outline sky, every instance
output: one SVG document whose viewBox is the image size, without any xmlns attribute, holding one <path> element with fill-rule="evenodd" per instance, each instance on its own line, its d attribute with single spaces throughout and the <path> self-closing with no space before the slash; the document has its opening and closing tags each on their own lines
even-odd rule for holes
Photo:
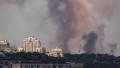
<svg viewBox="0 0 120 68">
<path fill-rule="evenodd" d="M 56 30 L 52 31 L 54 30 L 52 29 L 56 29 L 56 25 L 55 27 L 53 23 L 52 23 L 50 19 L 45 19 L 48 17 L 47 6 L 47 2 L 44 0 L 34 0 L 36 1 L 30 0 L 20 0 L 22 1 L 14 0 L 0 0 L 0 25 L 1 23 L 0 28 L 0 40 L 8 40 L 8 43 L 9 41 L 11 45 L 14 45 L 15 44 L 20 47 L 22 46 L 22 41 L 26 38 L 30 36 L 33 36 L 37 38 L 42 42 L 42 46 L 47 47 L 48 47 L 48 46 L 50 42 L 50 40 L 52 40 L 55 34 L 54 35 L 55 31 Z"/>
</svg>

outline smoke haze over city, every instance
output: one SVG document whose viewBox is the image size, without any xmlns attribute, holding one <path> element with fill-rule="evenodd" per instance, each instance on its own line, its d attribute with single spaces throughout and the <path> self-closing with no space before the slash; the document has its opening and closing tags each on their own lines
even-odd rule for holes
<svg viewBox="0 0 120 68">
<path fill-rule="evenodd" d="M 34 36 L 40 40 L 42 44 L 42 46 L 46 47 L 48 49 L 55 48 L 57 47 L 63 49 L 63 52 L 78 53 L 78 52 L 83 53 L 87 52 L 87 53 L 91 52 L 96 53 L 106 53 L 118 56 L 119 54 L 120 56 L 120 32 L 119 28 L 120 24 L 120 6 L 120 1 L 118 0 L 0 0 L 0 40 L 7 40 L 9 41 L 11 45 L 15 44 L 20 47 L 22 46 L 22 40 L 29 36 Z"/>
</svg>

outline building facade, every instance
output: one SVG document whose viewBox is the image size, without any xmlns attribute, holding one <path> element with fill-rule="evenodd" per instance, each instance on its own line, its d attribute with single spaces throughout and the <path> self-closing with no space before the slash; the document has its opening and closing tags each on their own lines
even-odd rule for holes
<svg viewBox="0 0 120 68">
<path fill-rule="evenodd" d="M 27 63 L 16 63 L 18 64 L 14 63 L 16 64 L 12 64 L 12 68 L 71 68 L 71 66 L 67 64 L 45 64 L 33 63 L 25 64 Z"/>
<path fill-rule="evenodd" d="M 5 41 L 0 41 L 0 51 L 4 51 L 5 49 L 9 48 L 9 42 L 6 41 L 8 40 L 3 40 Z"/>
<path fill-rule="evenodd" d="M 38 39 L 31 36 L 32 37 L 29 37 L 24 40 L 23 41 L 23 50 L 26 52 L 36 52 L 36 48 L 39 48 L 41 45 L 40 40 L 38 40 Z"/>
<path fill-rule="evenodd" d="M 54 64 L 50 63 L 52 64 L 44 63 L 40 62 L 42 61 L 36 60 L 37 61 L 31 60 L 0 60 L 0 68 L 84 68 L 84 65 L 80 63 L 78 64 L 64 63 L 66 64 L 56 64 L 58 63 Z"/>
<path fill-rule="evenodd" d="M 29 37 L 24 40 L 23 41 L 23 51 L 26 52 L 34 52 L 45 53 L 46 51 L 46 49 L 42 47 L 41 48 L 41 43 L 39 39 L 38 41 L 38 39 L 31 36 L 32 37 Z M 22 49 L 19 49 L 20 52 Z"/>
<path fill-rule="evenodd" d="M 18 48 L 17 52 L 18 51 L 19 52 L 23 52 L 23 48 Z"/>
<path fill-rule="evenodd" d="M 46 54 L 49 56 L 58 57 L 64 57 L 62 51 L 62 49 L 61 49 L 55 48 L 57 49 L 52 49 L 50 53 Z"/>
<path fill-rule="evenodd" d="M 36 51 L 40 53 L 46 53 L 46 48 L 42 47 L 38 47 L 40 48 L 36 48 Z"/>
</svg>

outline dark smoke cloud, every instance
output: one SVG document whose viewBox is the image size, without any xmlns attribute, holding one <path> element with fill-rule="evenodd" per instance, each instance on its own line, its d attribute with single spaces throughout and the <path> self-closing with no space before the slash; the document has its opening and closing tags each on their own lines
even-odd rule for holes
<svg viewBox="0 0 120 68">
<path fill-rule="evenodd" d="M 115 43 L 113 44 L 109 44 L 110 48 L 110 54 L 112 55 L 116 55 L 117 49 L 117 44 Z"/>
<path fill-rule="evenodd" d="M 96 45 L 95 47 L 96 43 L 97 39 L 98 39 L 98 35 L 94 32 L 89 33 L 91 34 L 85 35 L 83 36 L 83 40 L 87 41 L 86 42 L 85 46 L 84 44 L 84 49 L 86 53 L 96 53 Z"/>
<path fill-rule="evenodd" d="M 101 54 L 105 53 L 104 46 L 104 42 L 105 36 L 104 32 L 105 26 L 102 24 L 98 26 L 95 32 L 91 32 L 91 33 L 87 35 L 83 35 L 83 40 L 87 41 L 86 42 L 84 46 L 84 49 L 86 53 L 101 53 Z"/>
<path fill-rule="evenodd" d="M 98 26 L 96 32 L 98 36 L 98 38 L 96 42 L 96 53 L 104 53 L 104 45 L 105 33 L 104 34 L 105 25 L 102 24 Z"/>
</svg>

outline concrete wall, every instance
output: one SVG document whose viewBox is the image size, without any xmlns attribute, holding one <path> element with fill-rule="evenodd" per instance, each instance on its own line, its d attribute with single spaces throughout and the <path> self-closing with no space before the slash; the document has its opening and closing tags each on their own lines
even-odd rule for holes
<svg viewBox="0 0 120 68">
<path fill-rule="evenodd" d="M 12 61 L 8 60 L 2 60 L 4 61 L 0 60 L 0 68 L 83 68 L 84 67 L 83 64 L 69 64 L 71 63 L 65 64 L 44 64 L 37 61 L 36 62 L 32 61 L 28 60 L 30 61 L 23 60 L 25 61 L 10 60 Z"/>
<path fill-rule="evenodd" d="M 12 68 L 20 68 L 20 64 L 18 63 L 14 64 L 12 64 Z"/>
</svg>

